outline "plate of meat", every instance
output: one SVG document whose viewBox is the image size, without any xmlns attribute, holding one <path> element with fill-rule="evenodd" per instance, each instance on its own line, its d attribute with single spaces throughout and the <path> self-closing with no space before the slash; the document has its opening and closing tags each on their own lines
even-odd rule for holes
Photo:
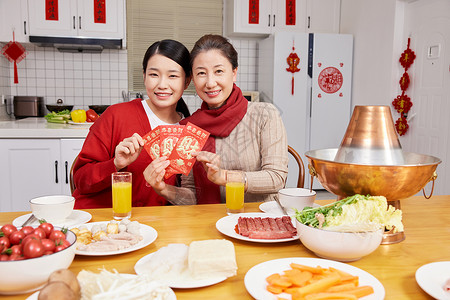
<svg viewBox="0 0 450 300">
<path fill-rule="evenodd" d="M 76 228 L 70 228 L 77 236 L 77 248 L 74 254 L 88 256 L 104 256 L 121 254 L 131 252 L 145 247 L 155 241 L 158 235 L 156 230 L 150 226 L 136 222 L 129 222 L 125 225 L 131 230 L 125 229 L 123 230 L 110 231 L 114 229 L 114 224 L 121 227 L 125 224 L 113 221 L 107 222 L 94 222 L 84 224 Z"/>
<path fill-rule="evenodd" d="M 299 240 L 293 219 L 291 217 L 265 213 L 240 213 L 242 214 L 230 215 L 219 219 L 216 223 L 216 227 L 219 232 L 230 237 L 246 241 L 264 243 L 275 243 Z"/>
</svg>

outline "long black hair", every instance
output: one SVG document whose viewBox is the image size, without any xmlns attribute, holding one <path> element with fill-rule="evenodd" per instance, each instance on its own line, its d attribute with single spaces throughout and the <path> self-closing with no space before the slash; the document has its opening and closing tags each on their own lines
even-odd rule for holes
<svg viewBox="0 0 450 300">
<path fill-rule="evenodd" d="M 147 67 L 148 61 L 153 55 L 158 54 L 162 55 L 174 61 L 182 67 L 184 71 L 187 79 L 191 76 L 190 54 L 187 48 L 181 43 L 177 41 L 169 39 L 165 39 L 154 43 L 148 48 L 144 56 L 142 66 L 143 64 L 143 71 L 145 74 Z M 186 117 L 190 116 L 189 110 L 183 98 L 180 98 L 178 102 L 177 101 L 176 111 L 182 113 Z"/>
</svg>

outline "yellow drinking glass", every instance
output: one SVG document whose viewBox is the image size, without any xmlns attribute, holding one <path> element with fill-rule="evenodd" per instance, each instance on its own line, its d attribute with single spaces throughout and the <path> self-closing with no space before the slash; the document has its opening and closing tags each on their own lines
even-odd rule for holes
<svg viewBox="0 0 450 300">
<path fill-rule="evenodd" d="M 227 214 L 229 215 L 237 213 L 244 213 L 244 197 L 245 181 L 245 177 L 244 172 L 238 171 L 227 171 L 226 194 L 226 202 Z"/>
<path fill-rule="evenodd" d="M 116 172 L 112 174 L 112 192 L 113 214 L 113 218 L 119 220 L 131 217 L 132 201 L 132 172 Z"/>
</svg>

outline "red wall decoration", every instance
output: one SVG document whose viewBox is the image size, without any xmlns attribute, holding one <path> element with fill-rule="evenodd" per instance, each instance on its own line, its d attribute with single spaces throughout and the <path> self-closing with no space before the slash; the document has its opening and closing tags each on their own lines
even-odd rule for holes
<svg viewBox="0 0 450 300">
<path fill-rule="evenodd" d="M 290 67 L 286 68 L 287 71 L 292 73 L 291 88 L 291 94 L 294 95 L 294 73 L 300 71 L 300 68 L 298 68 L 298 64 L 300 63 L 300 59 L 298 56 L 294 51 L 295 51 L 294 40 L 293 42 L 292 51 L 286 59 L 289 66 Z"/>
<path fill-rule="evenodd" d="M 58 0 L 46 0 L 45 3 L 45 19 L 51 21 L 57 21 L 59 20 L 58 9 Z"/>
<path fill-rule="evenodd" d="M 106 0 L 94 0 L 94 23 L 106 23 L 106 6 L 105 4 Z"/>
<path fill-rule="evenodd" d="M 399 84 L 402 91 L 401 95 L 399 95 L 393 100 L 392 104 L 397 112 L 401 115 L 396 121 L 395 126 L 398 133 L 401 136 L 405 134 L 408 131 L 409 127 L 407 120 L 408 113 L 413 104 L 409 96 L 406 95 L 406 91 L 410 84 L 410 79 L 409 75 L 407 71 L 414 61 L 416 57 L 415 53 L 410 48 L 410 38 L 408 38 L 407 48 L 401 55 L 399 61 L 405 70 L 402 76 L 399 81 Z"/>
<path fill-rule="evenodd" d="M 249 0 L 249 24 L 259 24 L 259 0 Z"/>
<path fill-rule="evenodd" d="M 286 0 L 286 25 L 295 25 L 296 23 L 296 1 L 294 0 Z"/>
</svg>

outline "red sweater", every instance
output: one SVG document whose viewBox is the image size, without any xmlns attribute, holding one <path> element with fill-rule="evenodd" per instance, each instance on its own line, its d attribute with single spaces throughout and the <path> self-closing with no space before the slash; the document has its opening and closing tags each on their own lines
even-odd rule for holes
<svg viewBox="0 0 450 300">
<path fill-rule="evenodd" d="M 73 195 L 76 199 L 75 209 L 91 208 L 112 207 L 111 174 L 116 171 L 114 164 L 115 147 L 124 139 L 136 133 L 143 136 L 151 130 L 148 118 L 139 98 L 130 102 L 121 103 L 110 106 L 91 127 L 88 135 L 79 154 L 73 170 L 74 174 L 74 181 L 76 188 Z M 132 172 L 132 206 L 151 206 L 166 205 L 167 201 L 162 197 L 156 194 L 151 187 L 147 186 L 142 172 L 153 161 L 143 148 L 137 160 L 120 171 L 127 171 Z M 176 182 L 174 175 L 165 182 L 172 185 Z"/>
</svg>

